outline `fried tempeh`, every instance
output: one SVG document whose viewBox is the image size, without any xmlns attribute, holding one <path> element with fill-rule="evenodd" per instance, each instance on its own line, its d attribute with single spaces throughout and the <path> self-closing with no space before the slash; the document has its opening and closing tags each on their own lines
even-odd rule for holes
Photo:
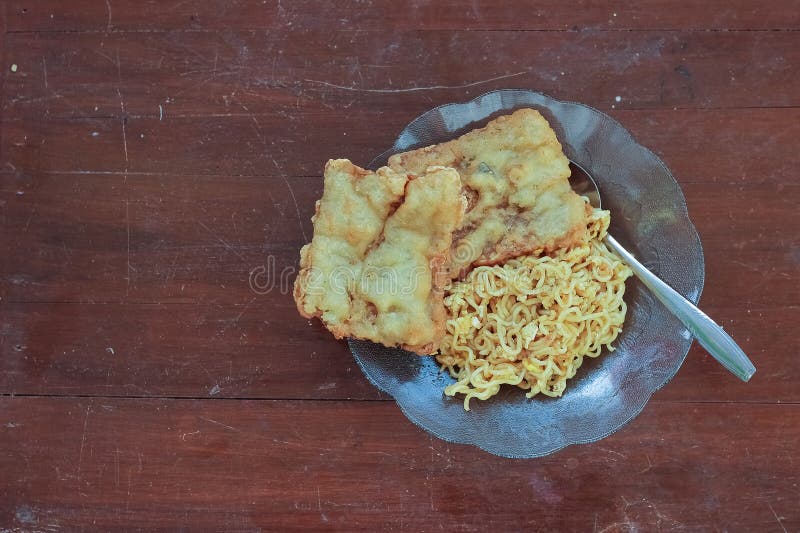
<svg viewBox="0 0 800 533">
<path fill-rule="evenodd" d="M 441 267 L 448 262 L 454 230 L 461 221 L 466 206 L 458 173 L 452 169 L 438 167 L 426 168 L 412 175 L 384 167 L 375 172 L 363 170 L 345 159 L 328 161 L 325 169 L 323 197 L 317 204 L 312 242 L 302 248 L 299 274 L 295 283 L 294 296 L 300 313 L 307 318 L 318 317 L 337 338 L 352 337 L 371 340 L 389 346 L 400 346 L 411 351 L 426 354 L 435 352 L 444 334 L 445 314 L 443 303 L 443 287 L 448 281 L 447 270 Z"/>
<path fill-rule="evenodd" d="M 430 166 L 437 165 L 455 168 L 459 172 L 469 204 L 462 225 L 456 230 L 451 251 L 451 278 L 459 278 L 474 266 L 498 264 L 516 256 L 538 252 L 547 252 L 579 242 L 585 231 L 590 206 L 571 189 L 568 180 L 570 174 L 569 163 L 550 125 L 539 112 L 531 109 L 521 109 L 511 114 L 499 117 L 483 128 L 471 131 L 455 140 L 395 155 L 390 158 L 388 166 L 397 172 L 420 173 Z"/>
</svg>

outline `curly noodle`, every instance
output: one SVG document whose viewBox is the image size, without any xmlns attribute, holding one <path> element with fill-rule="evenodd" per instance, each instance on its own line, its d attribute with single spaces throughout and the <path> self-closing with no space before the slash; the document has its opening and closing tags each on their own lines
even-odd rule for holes
<svg viewBox="0 0 800 533">
<path fill-rule="evenodd" d="M 458 381 L 444 389 L 447 395 L 463 394 L 466 411 L 472 398 L 485 400 L 498 393 L 502 384 L 515 385 L 526 390 L 529 398 L 541 393 L 553 397 L 562 396 L 568 379 L 574 376 L 585 356 L 598 357 L 604 347 L 614 351 L 610 345 L 620 333 L 627 309 L 624 299 L 625 281 L 631 274 L 630 269 L 602 242 L 610 222 L 610 213 L 596 208 L 590 216 L 586 238 L 572 248 L 559 250 L 549 255 L 534 255 L 518 257 L 502 265 L 478 267 L 448 289 L 444 301 L 448 312 L 447 331 L 436 360 Z"/>
</svg>

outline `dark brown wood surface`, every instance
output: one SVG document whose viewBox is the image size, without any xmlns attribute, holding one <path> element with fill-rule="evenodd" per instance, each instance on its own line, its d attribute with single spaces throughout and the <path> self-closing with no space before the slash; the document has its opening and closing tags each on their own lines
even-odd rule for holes
<svg viewBox="0 0 800 533">
<path fill-rule="evenodd" d="M 2 4 L 2 119 L 0 123 L 0 531 L 153 530 L 183 531 L 358 530 L 800 531 L 800 397 L 797 331 L 800 320 L 800 180 L 800 4 L 797 0 L 681 2 L 442 1 L 82 0 L 10 0 Z M 529 461 L 503 459 L 432 437 L 406 420 L 395 404 L 365 381 L 344 344 L 296 314 L 291 297 L 278 280 L 271 291 L 252 290 L 252 274 L 268 270 L 291 281 L 300 246 L 311 236 L 310 215 L 322 189 L 320 170 L 329 157 L 348 157 L 363 165 L 386 148 L 408 121 L 434 106 L 504 87 L 530 88 L 595 106 L 616 118 L 669 165 L 682 187 L 706 252 L 706 283 L 701 306 L 735 336 L 759 369 L 750 384 L 739 383 L 696 345 L 676 378 L 655 395 L 638 418 L 609 438 Z"/>
</svg>

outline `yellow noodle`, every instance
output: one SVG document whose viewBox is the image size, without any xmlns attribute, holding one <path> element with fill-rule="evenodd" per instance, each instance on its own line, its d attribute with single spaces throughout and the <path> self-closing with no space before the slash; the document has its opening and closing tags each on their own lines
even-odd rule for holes
<svg viewBox="0 0 800 533">
<path fill-rule="evenodd" d="M 477 267 L 462 280 L 454 283 L 446 292 L 445 303 L 449 315 L 444 339 L 436 360 L 458 381 L 444 389 L 449 396 L 464 394 L 464 408 L 468 411 L 471 398 L 485 400 L 498 393 L 502 384 L 515 385 L 526 391 L 529 398 L 541 393 L 555 398 L 563 394 L 567 381 L 575 375 L 585 357 L 598 357 L 604 348 L 614 351 L 610 345 L 620 333 L 627 309 L 623 298 L 626 280 L 631 274 L 630 269 L 602 241 L 610 222 L 610 212 L 596 209 L 589 218 L 589 229 L 586 239 L 570 249 L 558 250 L 550 255 L 517 257 L 502 265 Z"/>
</svg>

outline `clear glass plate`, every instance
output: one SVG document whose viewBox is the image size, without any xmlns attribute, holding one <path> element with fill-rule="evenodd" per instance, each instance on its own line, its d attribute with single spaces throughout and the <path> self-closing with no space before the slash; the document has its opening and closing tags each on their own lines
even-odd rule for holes
<svg viewBox="0 0 800 533">
<path fill-rule="evenodd" d="M 528 400 L 521 389 L 505 385 L 499 394 L 487 401 L 472 400 L 469 412 L 464 411 L 462 397 L 445 397 L 443 389 L 455 380 L 441 371 L 435 359 L 354 339 L 349 346 L 364 374 L 375 386 L 393 397 L 410 421 L 443 440 L 477 446 L 493 454 L 517 459 L 544 456 L 571 444 L 593 442 L 608 436 L 639 414 L 652 394 L 666 384 L 680 368 L 692 342 L 691 334 L 634 278 L 629 279 L 625 296 L 629 309 L 623 332 L 614 344 L 617 349 L 596 359 L 586 358 L 561 398 L 536 397 Z M 384 164 L 391 154 L 448 140 L 486 123 L 492 118 L 525 106 L 540 110 L 552 125 L 568 157 L 589 172 L 598 183 L 604 208 L 612 211 L 611 233 L 641 261 L 685 297 L 697 303 L 704 283 L 704 257 L 699 237 L 688 216 L 683 192 L 663 162 L 648 149 L 638 144 L 620 124 L 603 113 L 585 105 L 559 101 L 540 93 L 523 90 L 492 91 L 465 103 L 448 104 L 430 110 L 410 123 L 401 133 L 393 147 L 371 162 L 372 169 Z"/>
</svg>

